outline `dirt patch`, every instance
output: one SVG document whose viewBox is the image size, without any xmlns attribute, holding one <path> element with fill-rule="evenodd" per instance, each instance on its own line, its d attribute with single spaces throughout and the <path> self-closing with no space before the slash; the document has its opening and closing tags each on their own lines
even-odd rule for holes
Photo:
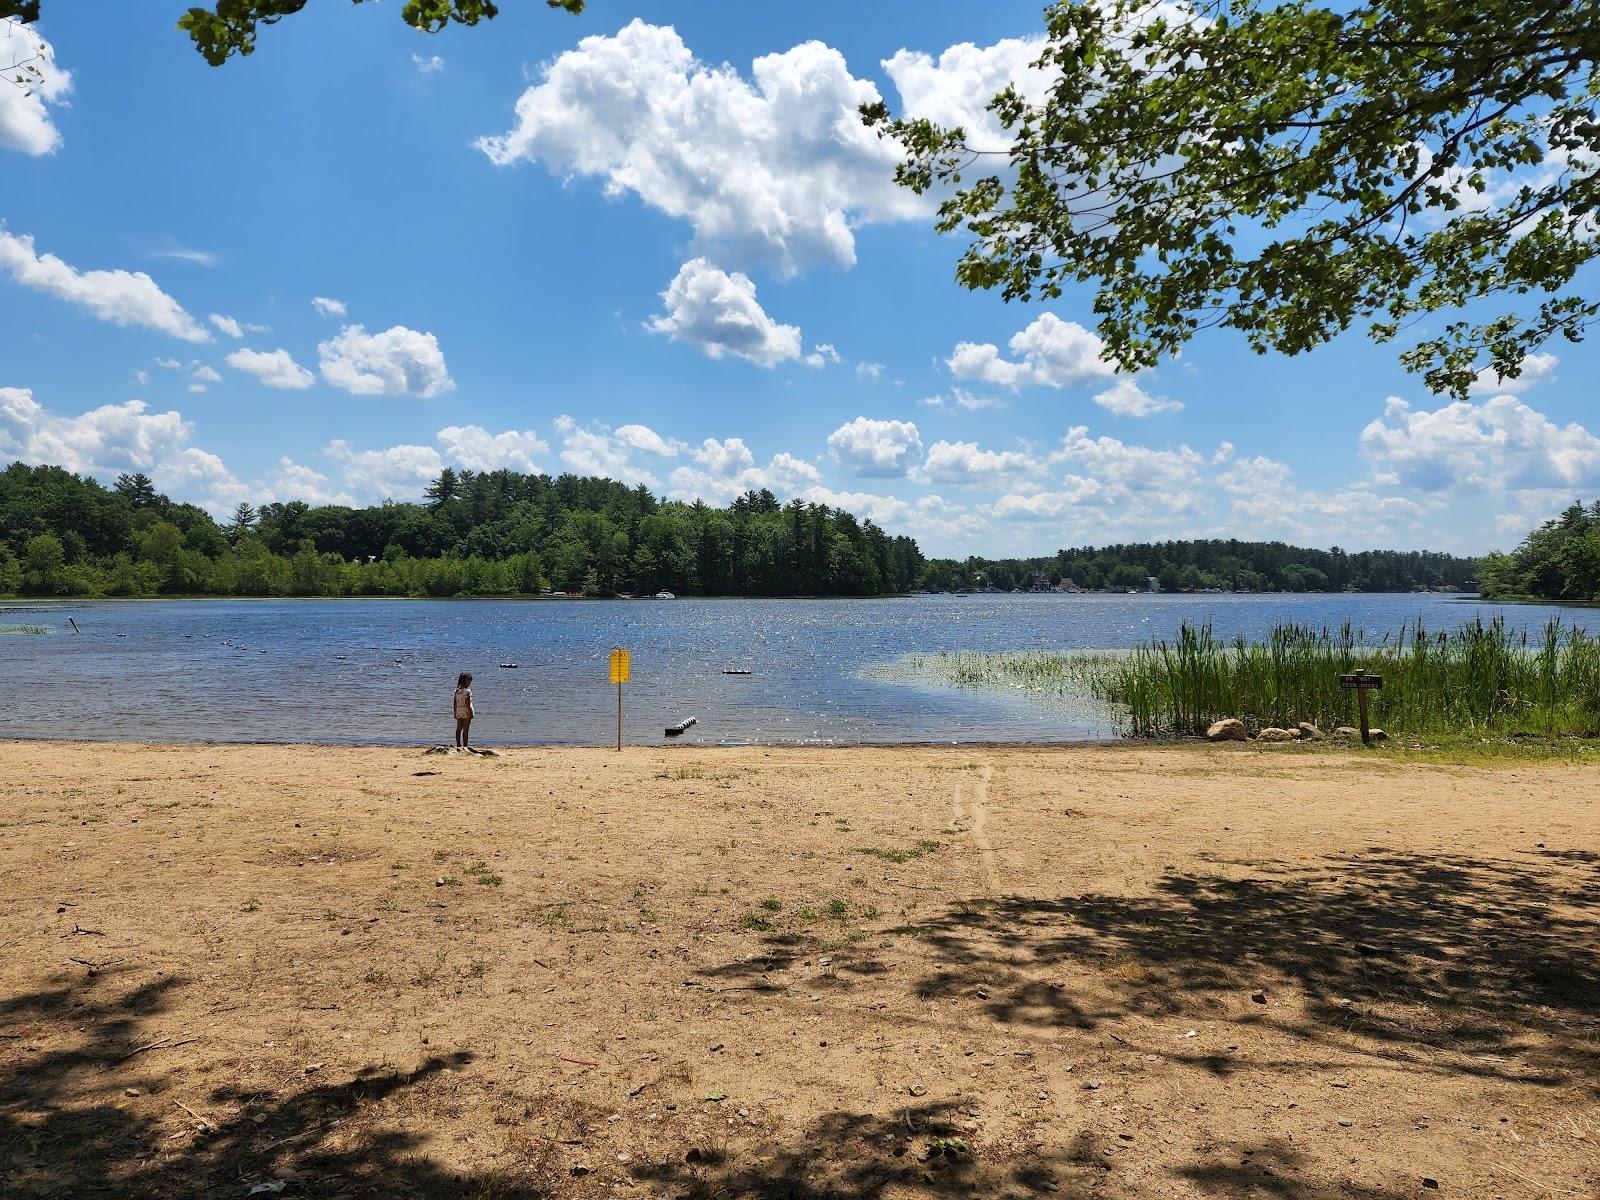
<svg viewBox="0 0 1600 1200">
<path fill-rule="evenodd" d="M 1600 1180 L 1600 772 L 1585 767 L 1436 768 L 1202 749 L 518 750 L 490 759 L 386 749 L 86 746 L 1 744 L 0 826 L 0 1195 L 173 1197 L 312 1196 L 903 1198 L 945 1196 L 1253 1197 L 1592 1196 Z"/>
</svg>

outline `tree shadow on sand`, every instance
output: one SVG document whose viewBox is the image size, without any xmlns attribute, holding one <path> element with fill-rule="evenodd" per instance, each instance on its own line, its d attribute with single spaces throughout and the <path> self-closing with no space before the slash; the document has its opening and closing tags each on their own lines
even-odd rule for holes
<svg viewBox="0 0 1600 1200">
<path fill-rule="evenodd" d="M 1149 896 L 1124 897 L 1090 893 L 1051 899 L 1012 898 L 964 905 L 903 931 L 935 953 L 941 965 L 917 984 L 925 995 L 986 993 L 989 1012 L 1000 1022 L 1092 1028 L 1125 1016 L 1194 1014 L 1261 987 L 1295 987 L 1304 995 L 1304 1016 L 1280 1022 L 1282 1030 L 1314 1041 L 1354 1034 L 1388 1044 L 1402 1061 L 1407 1046 L 1476 1058 L 1435 1068 L 1551 1085 L 1594 1079 L 1600 1066 L 1600 866 L 1586 854 L 1551 852 L 1523 861 L 1373 850 L 1325 857 L 1308 866 L 1246 864 L 1247 878 L 1169 874 Z M 1514 1056 L 1525 1065 L 1508 1074 L 1497 1060 Z"/>
<path fill-rule="evenodd" d="M 239 1197 L 257 1182 L 273 1182 L 275 1167 L 293 1164 L 289 1194 L 446 1198 L 494 1196 L 500 1200 L 533 1200 L 545 1194 L 530 1184 L 487 1176 L 461 1177 L 427 1158 L 415 1136 L 361 1121 L 363 1107 L 472 1060 L 466 1053 L 431 1058 L 410 1072 L 366 1068 L 348 1077 L 329 1078 L 289 1093 L 242 1093 L 223 1087 L 196 1095 L 169 1091 L 165 1073 L 140 1071 L 142 1053 L 158 1054 L 162 1043 L 156 1023 L 185 984 L 172 976 L 125 990 L 114 972 L 92 971 L 85 977 L 60 978 L 38 991 L 0 1001 L 0 1195 L 12 1200 L 52 1197 Z M 69 1048 L 36 1050 L 32 1040 L 59 1040 L 65 1034 L 76 1038 Z M 163 1103 L 130 1103 L 125 1088 L 139 1082 L 141 1095 Z M 162 1113 L 181 1117 L 177 1132 Z"/>
</svg>

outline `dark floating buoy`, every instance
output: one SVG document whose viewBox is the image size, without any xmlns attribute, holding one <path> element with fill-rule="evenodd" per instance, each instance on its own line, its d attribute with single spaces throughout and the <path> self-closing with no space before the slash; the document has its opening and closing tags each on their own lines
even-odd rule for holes
<svg viewBox="0 0 1600 1200">
<path fill-rule="evenodd" d="M 664 733 L 668 737 L 675 737 L 681 735 L 689 728 L 697 723 L 697 718 L 691 716 L 676 724 L 667 726 Z"/>
<path fill-rule="evenodd" d="M 752 670 L 748 669 L 723 669 L 722 674 L 727 675 L 741 675 L 745 676 L 752 675 Z"/>
</svg>

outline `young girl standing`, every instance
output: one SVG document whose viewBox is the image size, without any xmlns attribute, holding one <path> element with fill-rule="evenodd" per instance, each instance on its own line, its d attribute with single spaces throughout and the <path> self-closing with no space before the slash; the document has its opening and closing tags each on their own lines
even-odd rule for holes
<svg viewBox="0 0 1600 1200">
<path fill-rule="evenodd" d="M 470 725 L 475 714 L 471 689 L 473 677 L 470 673 L 461 673 L 458 677 L 458 682 L 454 695 L 453 710 L 456 724 L 455 743 L 456 747 L 470 749 Z"/>
</svg>

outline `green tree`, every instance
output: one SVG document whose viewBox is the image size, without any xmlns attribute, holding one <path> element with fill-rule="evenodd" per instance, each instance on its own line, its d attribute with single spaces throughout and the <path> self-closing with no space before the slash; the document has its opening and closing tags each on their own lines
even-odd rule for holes
<svg viewBox="0 0 1600 1200">
<path fill-rule="evenodd" d="M 135 509 L 148 508 L 156 502 L 156 491 L 152 480 L 142 473 L 130 474 L 119 474 L 115 482 L 115 491 L 127 501 Z"/>
<path fill-rule="evenodd" d="M 1007 299 L 1056 298 L 1073 281 L 1092 283 L 1107 360 L 1130 372 L 1176 354 L 1200 327 L 1238 329 L 1257 352 L 1303 353 L 1361 322 L 1382 342 L 1436 311 L 1452 315 L 1439 333 L 1404 352 L 1401 360 L 1433 389 L 1463 396 L 1480 368 L 1515 378 L 1528 354 L 1555 337 L 1579 340 L 1600 309 L 1574 277 L 1600 250 L 1591 228 L 1600 192 L 1597 57 L 1600 53 L 1600 0 L 1369 0 L 1335 8 L 1302 1 L 1222 0 L 1190 12 L 1129 0 L 1051 4 L 1040 62 L 1055 78 L 1038 104 L 1009 88 L 990 104 L 1010 147 L 976 144 L 962 129 L 891 118 L 882 103 L 864 108 L 864 117 L 909 152 L 897 177 L 916 192 L 950 185 L 937 226 L 973 235 L 956 275 L 969 288 L 999 288 Z M 1518 310 L 1483 316 L 1483 304 L 1526 295 Z"/>
<path fill-rule="evenodd" d="M 22 586 L 22 567 L 6 543 L 0 542 L 0 595 L 13 595 L 19 592 Z"/>
<path fill-rule="evenodd" d="M 55 595 L 61 588 L 66 555 L 61 540 L 51 533 L 44 533 L 31 538 L 24 547 L 23 564 L 23 589 L 34 594 Z"/>
</svg>

